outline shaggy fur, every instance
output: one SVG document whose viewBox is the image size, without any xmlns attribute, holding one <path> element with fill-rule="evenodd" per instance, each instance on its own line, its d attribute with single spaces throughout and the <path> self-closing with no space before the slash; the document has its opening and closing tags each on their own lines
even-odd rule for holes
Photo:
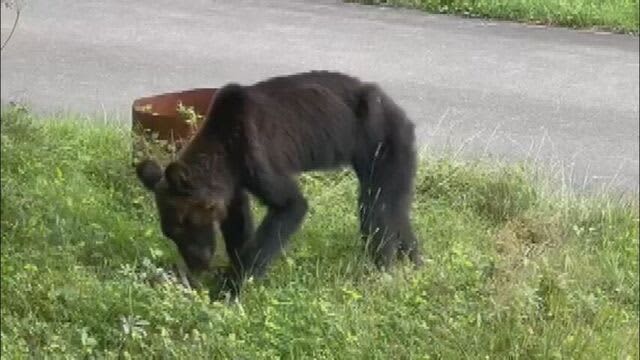
<svg viewBox="0 0 640 360">
<path fill-rule="evenodd" d="M 414 126 L 401 109 L 377 86 L 340 73 L 315 71 L 270 79 L 247 87 L 231 83 L 219 90 L 201 128 L 175 161 L 162 170 L 154 160 L 145 160 L 138 165 L 137 172 L 142 183 L 154 192 L 164 234 L 174 241 L 190 270 L 196 272 L 207 269 L 214 250 L 214 223 L 218 221 L 233 266 L 227 277 L 238 291 L 243 278 L 263 276 L 269 263 L 277 256 L 304 219 L 308 205 L 295 180 L 295 175 L 310 170 L 332 169 L 347 165 L 353 168 L 359 180 L 360 230 L 377 265 L 388 268 L 396 255 L 405 254 L 417 265 L 423 263 L 409 219 L 410 205 L 416 166 Z M 248 193 L 252 194 L 269 208 L 265 218 L 255 231 L 250 213 Z"/>
</svg>

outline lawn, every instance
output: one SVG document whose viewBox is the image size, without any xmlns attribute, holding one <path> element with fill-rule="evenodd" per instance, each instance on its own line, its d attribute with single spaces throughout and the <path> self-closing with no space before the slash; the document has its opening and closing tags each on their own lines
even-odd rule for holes
<svg viewBox="0 0 640 360">
<path fill-rule="evenodd" d="M 22 108 L 4 108 L 1 115 L 1 228 L 1 321 L 2 359 L 36 358 L 327 359 L 403 359 L 518 358 L 635 359 L 639 357 L 638 201 L 613 200 L 606 195 L 588 198 L 554 191 L 524 166 L 468 162 L 425 155 L 419 171 L 412 219 L 428 259 L 424 268 L 416 272 L 406 263 L 389 273 L 378 273 L 363 254 L 357 231 L 355 180 L 349 172 L 304 175 L 301 180 L 312 210 L 284 257 L 275 263 L 267 280 L 250 282 L 239 303 L 210 303 L 206 294 L 157 280 L 176 259 L 173 247 L 161 236 L 151 196 L 138 184 L 131 164 L 128 132 L 100 122 L 53 118 L 35 119 Z"/>
<path fill-rule="evenodd" d="M 538 24 L 556 25 L 579 28 L 593 28 L 621 32 L 637 34 L 639 29 L 639 5 L 638 0 L 348 0 L 348 2 L 355 2 L 367 4 L 399 6 L 421 9 L 430 12 L 519 21 Z"/>
</svg>

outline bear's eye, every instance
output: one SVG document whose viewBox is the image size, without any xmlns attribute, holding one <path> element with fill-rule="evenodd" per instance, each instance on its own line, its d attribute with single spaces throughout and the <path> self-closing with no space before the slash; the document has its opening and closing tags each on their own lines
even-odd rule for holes
<svg viewBox="0 0 640 360">
<path fill-rule="evenodd" d="M 186 227 L 190 226 L 193 223 L 190 217 L 188 216 L 181 220 L 179 225 Z"/>
</svg>

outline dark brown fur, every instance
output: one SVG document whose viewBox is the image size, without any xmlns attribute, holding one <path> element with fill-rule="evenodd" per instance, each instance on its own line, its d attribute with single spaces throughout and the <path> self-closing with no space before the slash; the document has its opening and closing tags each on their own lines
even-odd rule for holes
<svg viewBox="0 0 640 360">
<path fill-rule="evenodd" d="M 214 247 L 214 222 L 219 222 L 232 264 L 229 280 L 238 288 L 246 276 L 263 276 L 268 264 L 276 257 L 302 222 L 307 210 L 307 204 L 293 176 L 305 171 L 327 169 L 348 165 L 353 166 L 360 183 L 360 229 L 378 266 L 388 266 L 398 253 L 407 254 L 416 265 L 421 264 L 421 256 L 409 220 L 409 215 L 416 164 L 414 126 L 399 107 L 377 86 L 340 73 L 317 71 L 274 78 L 249 86 L 230 84 L 220 89 L 201 128 L 177 159 L 163 171 L 156 162 L 147 159 L 138 165 L 137 172 L 143 184 L 154 192 L 164 234 L 175 242 L 190 270 L 195 272 L 207 269 Z M 252 194 L 269 208 L 267 214 L 255 233 L 249 208 L 248 192 Z"/>
</svg>

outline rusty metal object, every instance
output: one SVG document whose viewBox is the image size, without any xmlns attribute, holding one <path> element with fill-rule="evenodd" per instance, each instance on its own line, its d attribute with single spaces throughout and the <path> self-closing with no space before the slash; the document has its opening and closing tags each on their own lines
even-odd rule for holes
<svg viewBox="0 0 640 360">
<path fill-rule="evenodd" d="M 134 137 L 133 152 L 135 164 L 136 156 L 144 145 L 140 141 L 158 140 L 173 144 L 177 150 L 187 143 L 198 127 L 191 124 L 182 117 L 177 110 L 180 103 L 185 107 L 192 107 L 195 112 L 200 115 L 206 115 L 213 100 L 216 90 L 215 88 L 198 88 L 179 92 L 167 93 L 136 99 L 132 105 L 132 130 Z"/>
</svg>

